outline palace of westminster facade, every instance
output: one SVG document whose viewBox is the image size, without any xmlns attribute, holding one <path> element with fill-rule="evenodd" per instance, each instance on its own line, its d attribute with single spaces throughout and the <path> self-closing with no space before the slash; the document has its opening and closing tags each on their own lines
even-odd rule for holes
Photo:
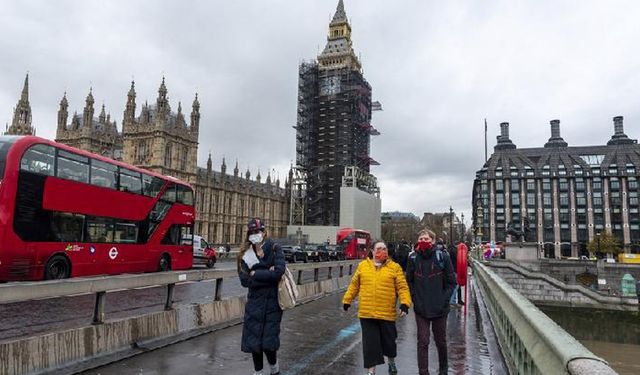
<svg viewBox="0 0 640 375">
<path fill-rule="evenodd" d="M 265 219 L 272 237 L 285 238 L 289 215 L 290 193 L 289 178 L 281 188 L 279 179 L 273 180 L 270 173 L 263 183 L 259 172 L 253 181 L 249 170 L 240 175 L 237 161 L 232 174 L 228 172 L 224 157 L 219 171 L 213 171 L 210 153 L 205 167 L 198 167 L 197 162 L 198 141 L 200 122 L 200 104 L 196 93 L 188 120 L 179 102 L 176 113 L 172 111 L 167 96 L 167 90 L 163 77 L 155 105 L 144 104 L 139 114 L 136 113 L 136 91 L 132 81 L 127 97 L 122 124 L 122 132 L 118 131 L 115 121 L 106 112 L 103 104 L 99 116 L 95 117 L 94 100 L 92 89 L 87 96 L 82 114 L 72 113 L 70 120 L 66 92 L 60 102 L 57 119 L 56 141 L 74 147 L 122 161 L 160 174 L 173 176 L 191 184 L 195 191 L 197 216 L 194 231 L 216 244 L 227 243 L 237 245 L 244 241 L 247 219 L 257 216 Z M 15 108 L 12 122 L 5 130 L 5 135 L 36 135 L 31 122 L 31 109 L 29 101 L 29 83 L 27 74 L 21 96 Z"/>
</svg>

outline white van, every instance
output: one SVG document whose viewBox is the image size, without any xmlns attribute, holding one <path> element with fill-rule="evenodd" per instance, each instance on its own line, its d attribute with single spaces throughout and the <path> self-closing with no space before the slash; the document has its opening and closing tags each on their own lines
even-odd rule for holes
<svg viewBox="0 0 640 375">
<path fill-rule="evenodd" d="M 202 237 L 198 235 L 193 235 L 193 264 L 205 264 L 209 268 L 213 268 L 217 260 L 217 256 L 216 249 L 209 245 L 209 243 Z"/>
</svg>

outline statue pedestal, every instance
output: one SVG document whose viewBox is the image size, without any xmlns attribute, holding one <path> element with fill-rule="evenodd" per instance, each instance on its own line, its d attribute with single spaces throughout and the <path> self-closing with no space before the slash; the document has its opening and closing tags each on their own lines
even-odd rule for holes
<svg viewBox="0 0 640 375">
<path fill-rule="evenodd" d="M 538 244 L 534 242 L 514 242 L 510 243 L 505 243 L 505 259 L 513 261 L 534 261 L 538 259 Z"/>
</svg>

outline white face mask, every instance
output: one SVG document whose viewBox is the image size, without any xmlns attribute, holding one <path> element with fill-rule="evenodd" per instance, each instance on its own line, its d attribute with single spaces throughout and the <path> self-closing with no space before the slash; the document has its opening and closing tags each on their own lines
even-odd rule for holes
<svg viewBox="0 0 640 375">
<path fill-rule="evenodd" d="M 261 243 L 263 239 L 263 234 L 261 231 L 260 233 L 256 233 L 249 236 L 249 241 L 253 244 L 255 245 Z"/>
</svg>

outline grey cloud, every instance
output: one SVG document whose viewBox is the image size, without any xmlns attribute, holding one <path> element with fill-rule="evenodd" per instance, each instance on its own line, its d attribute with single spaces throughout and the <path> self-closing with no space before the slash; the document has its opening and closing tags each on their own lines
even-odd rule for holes
<svg viewBox="0 0 640 375">
<path fill-rule="evenodd" d="M 511 137 L 518 147 L 540 147 L 549 137 L 549 119 L 560 118 L 563 137 L 572 145 L 601 144 L 612 135 L 611 117 L 624 114 L 627 134 L 638 139 L 640 76 L 636 48 L 640 43 L 640 6 L 637 2 L 561 1 L 516 2 L 503 0 L 430 2 L 420 1 L 346 0 L 345 7 L 353 27 L 354 48 L 362 57 L 366 77 L 372 86 L 374 99 L 382 101 L 385 111 L 374 114 L 374 124 L 383 134 L 372 141 L 372 157 L 383 164 L 371 170 L 380 177 L 384 210 L 439 211 L 451 204 L 463 209 L 470 206 L 471 179 L 483 162 L 483 118 L 489 120 L 489 150 L 494 146 L 499 122 L 511 122 Z M 81 111 L 89 86 L 93 86 L 97 104 L 103 104 L 120 123 L 130 79 L 135 76 L 139 107 L 146 100 L 154 103 L 162 74 L 166 76 L 172 108 L 180 101 L 188 112 L 195 92 L 199 93 L 203 110 L 198 164 L 204 165 L 210 149 L 217 167 L 223 155 L 231 169 L 237 158 L 243 171 L 250 165 L 253 173 L 278 167 L 282 180 L 295 152 L 294 124 L 296 120 L 297 66 L 302 59 L 312 59 L 324 45 L 328 24 L 337 0 L 309 1 L 280 0 L 262 1 L 126 1 L 92 2 L 67 0 L 54 2 L 42 1 L 6 2 L 0 15 L 0 121 L 9 122 L 27 69 L 31 76 L 31 101 L 39 136 L 54 137 L 57 106 L 63 91 L 67 91 L 71 110 Z M 428 196 L 415 198 L 419 191 L 429 191 Z M 447 187 L 440 187 L 433 181 L 446 181 Z"/>
</svg>

